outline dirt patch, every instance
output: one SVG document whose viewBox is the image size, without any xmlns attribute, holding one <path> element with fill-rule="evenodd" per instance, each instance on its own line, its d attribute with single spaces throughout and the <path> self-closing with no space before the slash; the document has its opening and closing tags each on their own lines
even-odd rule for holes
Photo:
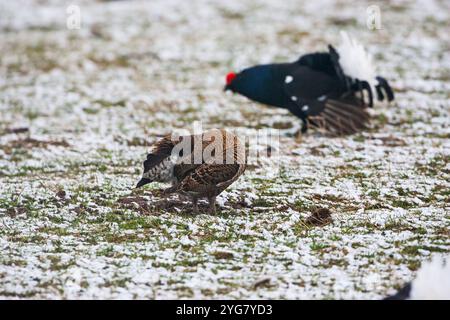
<svg viewBox="0 0 450 320">
<path fill-rule="evenodd" d="M 10 141 L 7 145 L 0 146 L 0 149 L 3 149 L 6 154 L 10 154 L 16 149 L 23 149 L 42 148 L 46 148 L 50 146 L 69 147 L 70 145 L 64 140 L 54 141 L 50 140 L 50 141 L 39 140 L 28 137 L 27 138 L 14 140 Z"/>
<path fill-rule="evenodd" d="M 66 197 L 66 192 L 63 190 L 59 190 L 56 194 L 56 196 L 60 199 L 65 199 Z"/>
<path fill-rule="evenodd" d="M 271 282 L 271 278 L 262 278 L 262 279 L 255 281 L 251 286 L 253 290 L 255 290 L 259 288 L 269 288 L 273 286 Z"/>
<path fill-rule="evenodd" d="M 7 128 L 0 133 L 0 135 L 15 134 L 17 134 L 29 132 L 29 128 L 27 127 L 18 127 L 16 128 Z"/>
<path fill-rule="evenodd" d="M 68 204 L 70 200 L 70 195 L 69 197 L 65 191 L 66 190 L 59 189 L 55 194 L 54 198 L 52 199 L 52 203 L 53 203 L 59 208 Z"/>
<path fill-rule="evenodd" d="M 327 201 L 334 203 L 337 203 L 346 202 L 348 201 L 344 198 L 343 197 L 330 194 L 313 194 L 312 198 L 316 200 Z"/>
<path fill-rule="evenodd" d="M 26 213 L 26 211 L 27 211 L 25 207 L 11 207 L 6 210 L 7 215 L 8 215 L 13 218 L 19 215 Z"/>
<path fill-rule="evenodd" d="M 325 154 L 320 148 L 316 147 L 312 147 L 310 150 L 311 155 L 316 156 L 321 156 L 321 157 L 325 156 Z"/>
<path fill-rule="evenodd" d="M 137 209 L 140 213 L 145 214 L 147 214 L 152 211 L 153 207 L 149 205 L 149 201 L 146 198 L 138 196 L 133 196 L 135 197 L 130 197 L 122 198 L 117 201 L 120 205 L 120 206 L 124 208 L 136 210 Z"/>
<path fill-rule="evenodd" d="M 331 216 L 331 212 L 329 209 L 325 208 L 320 208 L 313 211 L 310 216 L 306 219 L 305 224 L 308 226 L 324 226 L 330 224 L 333 220 Z"/>
<path fill-rule="evenodd" d="M 72 210 L 78 215 L 83 215 L 87 213 L 87 209 L 82 205 L 79 206 Z"/>
<path fill-rule="evenodd" d="M 214 257 L 217 259 L 233 259 L 234 257 L 234 255 L 230 252 L 219 251 L 214 253 Z"/>
</svg>

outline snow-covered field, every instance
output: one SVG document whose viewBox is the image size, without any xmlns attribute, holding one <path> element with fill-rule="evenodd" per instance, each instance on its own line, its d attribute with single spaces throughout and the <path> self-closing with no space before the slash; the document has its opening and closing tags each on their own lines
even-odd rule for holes
<svg viewBox="0 0 450 320">
<path fill-rule="evenodd" d="M 380 1 L 382 30 L 368 30 L 366 9 L 373 1 L 205 1 L 154 0 L 150 1 L 12 1 L 0 0 L 0 298 L 44 298 L 161 299 L 174 298 L 377 299 L 394 292 L 413 277 L 424 260 L 450 252 L 450 110 L 450 1 Z M 265 107 L 222 92 L 225 73 L 258 63 L 295 60 L 300 54 L 338 43 L 341 29 L 359 38 L 378 61 L 379 73 L 389 79 L 396 92 L 396 103 L 376 106 L 373 111 L 374 119 L 372 130 L 345 138 L 329 138 L 312 131 L 300 138 L 294 135 L 301 122 L 284 110 Z M 279 156 L 263 159 L 248 168 L 245 174 L 220 196 L 220 213 L 216 216 L 206 214 L 190 215 L 190 204 L 176 196 L 166 199 L 158 191 L 165 186 L 156 184 L 140 190 L 131 190 L 140 177 L 144 157 L 151 143 L 174 128 L 192 128 L 193 121 L 201 121 L 204 127 L 281 129 Z M 334 222 L 324 226 L 309 226 L 305 221 L 314 208 L 329 208 Z M 68 4 L 80 5 L 81 29 L 69 30 L 66 26 Z"/>
</svg>

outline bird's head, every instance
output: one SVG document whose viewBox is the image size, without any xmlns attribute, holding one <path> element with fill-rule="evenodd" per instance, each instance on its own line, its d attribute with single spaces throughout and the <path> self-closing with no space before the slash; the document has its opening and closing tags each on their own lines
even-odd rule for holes
<svg viewBox="0 0 450 320">
<path fill-rule="evenodd" d="M 244 69 L 238 73 L 231 72 L 226 75 L 226 84 L 223 91 L 230 91 L 244 96 L 252 100 L 263 103 L 270 104 L 270 97 L 273 93 L 272 90 L 273 85 L 272 66 L 270 65 L 259 65 Z"/>
<path fill-rule="evenodd" d="M 144 178 L 144 177 L 140 179 L 135 188 L 139 188 L 143 186 L 152 182 L 152 180 L 147 178 Z"/>
<path fill-rule="evenodd" d="M 233 80 L 236 78 L 237 74 L 233 72 L 229 72 L 226 76 L 226 83 L 224 89 L 224 91 L 229 91 L 227 90 L 233 91 Z"/>
<path fill-rule="evenodd" d="M 268 76 L 270 75 L 270 67 L 267 65 L 259 65 L 244 69 L 237 73 L 233 72 L 229 72 L 225 77 L 226 83 L 223 91 L 229 90 L 235 93 L 239 93 L 248 96 L 248 94 L 264 89 L 264 84 L 269 80 Z"/>
</svg>

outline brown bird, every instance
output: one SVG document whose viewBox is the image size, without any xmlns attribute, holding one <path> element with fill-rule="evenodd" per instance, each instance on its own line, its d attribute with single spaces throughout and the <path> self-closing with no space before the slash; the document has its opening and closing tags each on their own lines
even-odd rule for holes
<svg viewBox="0 0 450 320">
<path fill-rule="evenodd" d="M 155 143 L 151 152 L 147 155 L 147 159 L 144 163 L 144 171 L 141 179 L 135 188 L 139 188 L 151 182 L 163 182 L 172 183 L 171 187 L 163 191 L 167 194 L 176 193 L 192 198 L 194 212 L 198 211 L 197 203 L 199 198 L 206 197 L 210 205 L 209 209 L 210 213 L 215 213 L 215 202 L 218 195 L 236 180 L 244 171 L 246 166 L 245 149 L 244 145 L 237 136 L 225 130 L 212 129 L 201 134 L 184 136 L 167 135 Z"/>
</svg>

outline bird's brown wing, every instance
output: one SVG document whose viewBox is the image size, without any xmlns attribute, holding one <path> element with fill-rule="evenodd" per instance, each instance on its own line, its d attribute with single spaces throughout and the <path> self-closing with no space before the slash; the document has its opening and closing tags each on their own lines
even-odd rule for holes
<svg viewBox="0 0 450 320">
<path fill-rule="evenodd" d="M 193 171 L 198 168 L 202 164 L 195 164 L 183 163 L 179 163 L 181 164 L 176 164 L 174 167 L 174 176 L 179 180 L 177 181 L 181 181 Z"/>
<path fill-rule="evenodd" d="M 236 164 L 202 164 L 187 174 L 187 175 L 180 183 L 177 188 L 177 190 L 185 192 L 207 192 L 214 189 L 224 187 L 233 182 L 242 171 L 242 165 Z"/>
<path fill-rule="evenodd" d="M 310 103 L 310 108 L 308 116 L 308 121 L 313 125 L 333 135 L 345 135 L 352 134 L 367 129 L 370 120 L 370 116 L 367 109 L 357 104 L 356 99 L 353 103 L 343 100 L 334 100 L 330 99 L 323 102 L 323 104 L 318 108 L 322 109 L 318 112 L 314 112 L 315 103 Z"/>
</svg>

